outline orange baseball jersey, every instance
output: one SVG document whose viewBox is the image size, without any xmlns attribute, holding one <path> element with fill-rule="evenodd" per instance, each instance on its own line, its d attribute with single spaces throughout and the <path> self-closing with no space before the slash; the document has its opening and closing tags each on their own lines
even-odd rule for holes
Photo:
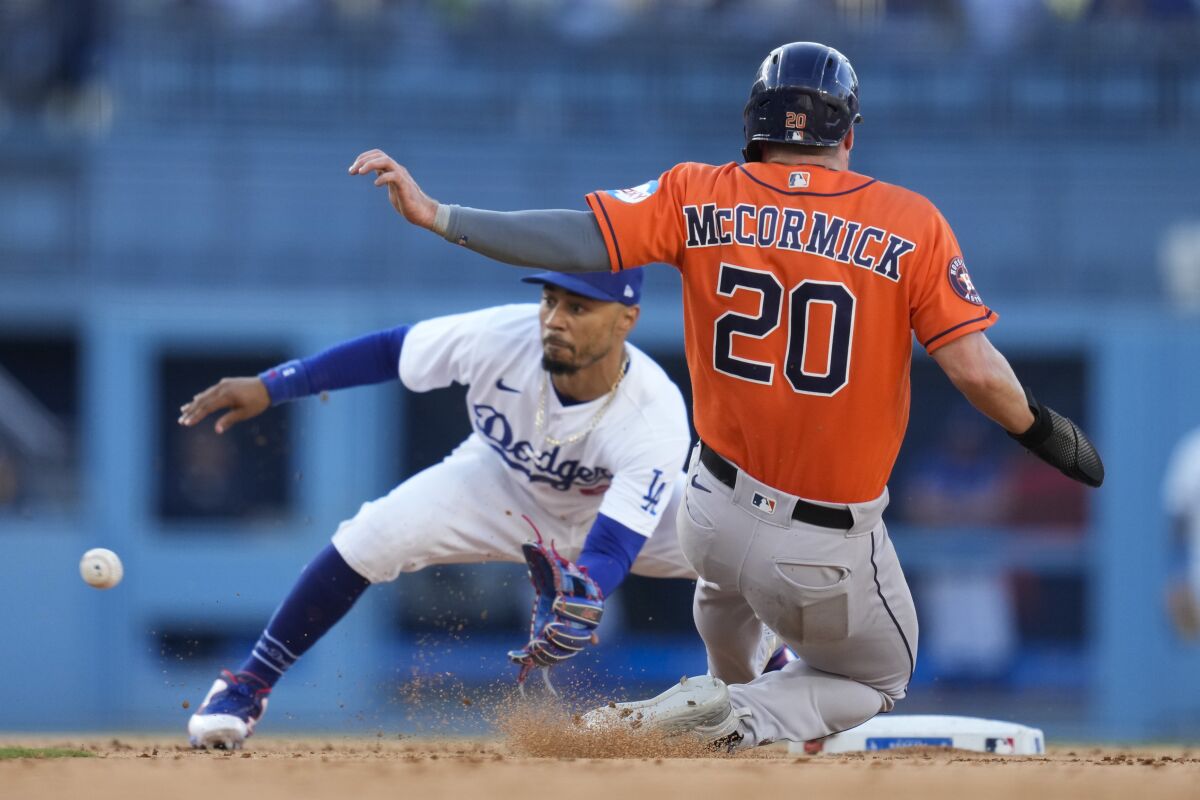
<svg viewBox="0 0 1200 800">
<path fill-rule="evenodd" d="M 885 488 L 908 422 L 912 334 L 930 352 L 968 333 L 988 328 L 998 316 L 984 305 L 972 283 L 949 225 L 929 201 L 913 192 L 859 174 L 816 166 L 763 163 L 712 165 L 685 163 L 636 188 L 591 193 L 587 199 L 599 222 L 614 271 L 660 261 L 677 266 L 683 279 L 686 354 L 692 381 L 696 430 L 707 444 L 759 480 L 803 498 L 836 503 L 864 502 L 879 496 Z"/>
</svg>

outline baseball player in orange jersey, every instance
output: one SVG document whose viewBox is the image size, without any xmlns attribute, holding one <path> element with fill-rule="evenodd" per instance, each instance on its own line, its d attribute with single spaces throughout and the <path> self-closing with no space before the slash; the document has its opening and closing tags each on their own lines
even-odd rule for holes
<svg viewBox="0 0 1200 800">
<path fill-rule="evenodd" d="M 412 222 L 501 261 L 564 270 L 621 270 L 661 260 L 679 268 L 683 281 L 686 352 L 693 385 L 695 426 L 702 440 L 694 452 L 677 525 L 683 552 L 701 576 L 694 601 L 695 622 L 708 650 L 710 675 L 689 678 L 653 699 L 595 710 L 585 719 L 597 727 L 634 719 L 731 747 L 815 739 L 859 725 L 904 697 L 917 655 L 917 618 L 910 594 L 881 515 L 889 500 L 886 485 L 907 424 L 912 334 L 971 402 L 1034 453 L 1086 485 L 1100 486 L 1104 468 L 1093 446 L 1075 424 L 1036 401 L 984 334 L 998 315 L 982 303 L 948 223 L 928 200 L 912 192 L 848 170 L 858 112 L 858 81 L 848 59 L 828 46 L 804 42 L 778 47 L 761 63 L 745 111 L 745 164 L 681 164 L 640 186 L 588 195 L 591 213 L 561 210 L 501 213 L 441 205 L 424 195 L 406 170 L 381 151 L 368 151 L 353 162 L 351 174 L 375 173 L 397 211 Z M 753 661 L 764 623 L 776 631 L 800 657 L 779 672 L 756 676 Z"/>
</svg>

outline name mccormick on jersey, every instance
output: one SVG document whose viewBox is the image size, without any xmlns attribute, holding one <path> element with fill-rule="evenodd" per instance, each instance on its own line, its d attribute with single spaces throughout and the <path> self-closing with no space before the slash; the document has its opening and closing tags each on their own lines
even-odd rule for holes
<svg viewBox="0 0 1200 800">
<path fill-rule="evenodd" d="M 915 243 L 883 229 L 821 212 L 807 213 L 801 209 L 741 204 L 731 207 L 719 207 L 714 203 L 682 206 L 687 237 L 686 248 L 699 248 L 736 244 L 744 246 L 801 252 L 865 269 L 894 282 L 901 280 L 903 259 L 917 249 Z"/>
<path fill-rule="evenodd" d="M 541 483 L 563 492 L 578 487 L 582 493 L 591 495 L 602 494 L 611 483 L 614 474 L 607 468 L 582 466 L 578 460 L 567 459 L 560 461 L 563 447 L 557 446 L 541 452 L 531 442 L 517 439 L 506 416 L 490 404 L 478 404 L 473 407 L 473 424 L 477 433 L 498 453 L 508 466 L 525 474 L 532 483 Z"/>
</svg>

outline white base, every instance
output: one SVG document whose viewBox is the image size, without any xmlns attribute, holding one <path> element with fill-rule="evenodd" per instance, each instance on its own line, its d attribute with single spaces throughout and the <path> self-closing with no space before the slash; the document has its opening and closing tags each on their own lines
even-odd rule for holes
<svg viewBox="0 0 1200 800">
<path fill-rule="evenodd" d="M 832 735 L 821 741 L 812 743 L 792 742 L 789 746 L 789 753 L 805 754 L 875 751 L 906 747 L 944 747 L 1003 755 L 1041 755 L 1044 751 L 1044 735 L 1041 730 L 1011 722 L 971 717 L 939 715 L 904 715 L 882 714 L 853 729 Z"/>
</svg>

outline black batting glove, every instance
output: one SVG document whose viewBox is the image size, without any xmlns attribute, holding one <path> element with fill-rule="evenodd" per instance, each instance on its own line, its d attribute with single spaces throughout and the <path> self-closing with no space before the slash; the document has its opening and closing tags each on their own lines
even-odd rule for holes
<svg viewBox="0 0 1200 800">
<path fill-rule="evenodd" d="M 1033 425 L 1022 434 L 1008 433 L 1011 437 L 1037 456 L 1071 478 L 1092 487 L 1100 487 L 1104 478 L 1104 467 L 1100 457 L 1093 444 L 1073 421 L 1048 408 L 1035 398 L 1029 389 L 1025 388 L 1028 405 L 1035 418 Z"/>
</svg>

